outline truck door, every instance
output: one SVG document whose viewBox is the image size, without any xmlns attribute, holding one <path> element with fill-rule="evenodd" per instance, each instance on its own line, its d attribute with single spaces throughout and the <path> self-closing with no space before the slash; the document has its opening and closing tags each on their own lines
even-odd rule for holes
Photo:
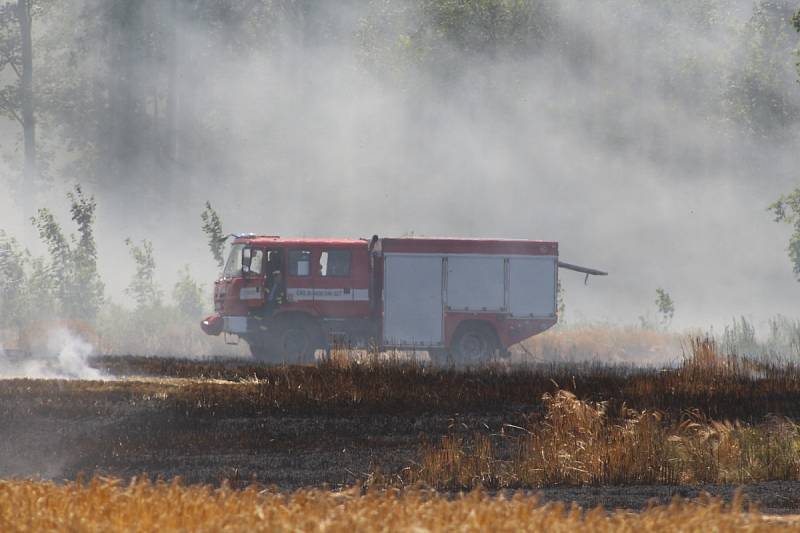
<svg viewBox="0 0 800 533">
<path fill-rule="evenodd" d="M 265 253 L 264 249 L 247 246 L 242 251 L 242 278 L 240 283 L 238 296 L 241 301 L 250 308 L 258 308 L 262 306 L 264 302 L 264 285 Z"/>
<path fill-rule="evenodd" d="M 369 303 L 369 276 L 368 253 L 366 249 L 340 246 L 336 247 L 322 247 L 316 255 L 314 283 L 314 303 L 316 311 L 323 317 L 348 317 L 367 316 L 370 310 Z"/>
<path fill-rule="evenodd" d="M 311 248 L 291 248 L 287 250 L 286 271 L 286 302 L 293 305 L 296 309 L 305 309 L 310 311 L 313 307 L 314 294 L 313 289 L 312 262 L 313 256 Z"/>
</svg>

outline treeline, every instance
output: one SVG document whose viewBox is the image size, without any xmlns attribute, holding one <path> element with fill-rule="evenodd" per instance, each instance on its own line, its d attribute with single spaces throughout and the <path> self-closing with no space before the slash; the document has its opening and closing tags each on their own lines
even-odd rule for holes
<svg viewBox="0 0 800 533">
<path fill-rule="evenodd" d="M 84 337 L 105 353 L 143 353 L 169 355 L 180 353 L 209 353 L 214 343 L 199 333 L 199 320 L 208 307 L 210 297 L 192 276 L 188 265 L 182 266 L 168 300 L 158 281 L 152 243 L 146 239 L 139 243 L 125 239 L 135 271 L 125 292 L 135 304 L 133 308 L 118 304 L 106 297 L 103 282 L 97 266 L 98 255 L 94 235 L 95 212 L 97 205 L 93 196 L 87 196 L 79 185 L 68 194 L 71 218 L 77 232 L 66 234 L 62 225 L 49 209 L 40 209 L 31 220 L 48 252 L 42 256 L 35 256 L 12 236 L 0 229 L 0 330 L 7 330 L 18 337 L 16 342 L 21 349 L 34 350 L 40 348 L 53 328 L 64 326 Z"/>
<path fill-rule="evenodd" d="M 678 101 L 702 101 L 697 107 L 712 120 L 733 122 L 745 135 L 778 140 L 800 122 L 800 91 L 787 82 L 795 77 L 791 53 L 798 41 L 791 20 L 797 4 L 789 0 L 758 1 L 744 24 L 724 4 L 711 0 L 683 3 L 605 1 L 587 7 L 553 0 L 341 0 L 333 3 L 308 0 L 98 0 L 62 1 L 16 0 L 0 6 L 0 67 L 7 84 L 0 92 L 0 107 L 11 122 L 19 122 L 21 144 L 11 158 L 25 177 L 15 181 L 19 192 L 52 179 L 76 181 L 104 190 L 131 192 L 139 202 L 178 203 L 200 176 L 235 176 L 239 168 L 228 132 L 230 115 L 235 112 L 235 97 L 210 99 L 204 95 L 224 86 L 227 68 L 262 53 L 304 68 L 306 55 L 331 46 L 350 46 L 362 67 L 394 86 L 405 86 L 411 91 L 446 87 L 473 66 L 500 61 L 525 61 L 547 55 L 590 83 L 599 82 L 587 73 L 618 60 L 603 53 L 602 39 L 614 39 L 613 32 L 592 31 L 641 24 L 632 42 L 620 43 L 644 69 L 652 58 L 636 50 L 663 40 L 665 48 L 679 50 L 682 32 L 727 36 L 722 42 L 734 46 L 732 59 L 721 49 L 714 75 L 725 89 L 703 87 L 702 78 L 713 57 L 697 60 L 705 51 L 686 51 L 665 68 L 659 80 L 629 80 L 644 91 L 658 90 Z M 603 19 L 590 20 L 599 11 Z"/>
</svg>

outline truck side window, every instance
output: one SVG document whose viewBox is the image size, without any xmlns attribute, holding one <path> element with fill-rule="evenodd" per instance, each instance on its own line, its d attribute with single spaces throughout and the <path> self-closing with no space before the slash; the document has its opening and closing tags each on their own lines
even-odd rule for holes
<svg viewBox="0 0 800 533">
<path fill-rule="evenodd" d="M 326 250 L 321 252 L 320 259 L 320 275 L 324 277 L 349 277 L 351 269 L 351 250 Z"/>
<path fill-rule="evenodd" d="M 298 277 L 308 276 L 310 273 L 311 251 L 307 250 L 289 250 L 288 255 L 288 275 Z"/>
</svg>

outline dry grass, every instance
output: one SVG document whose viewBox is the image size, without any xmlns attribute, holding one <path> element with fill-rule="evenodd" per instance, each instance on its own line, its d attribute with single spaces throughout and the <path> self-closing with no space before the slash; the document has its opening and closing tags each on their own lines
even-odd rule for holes
<svg viewBox="0 0 800 533">
<path fill-rule="evenodd" d="M 694 484 L 699 483 L 746 483 L 764 480 L 800 480 L 800 432 L 798 426 L 788 419 L 773 417 L 758 425 L 710 421 L 697 413 L 686 414 L 678 423 L 667 423 L 663 413 L 650 410 L 635 412 L 625 408 L 615 417 L 609 416 L 607 404 L 581 401 L 569 392 L 560 391 L 552 395 L 545 394 L 543 400 L 546 411 L 542 417 L 533 417 L 527 428 L 505 427 L 498 435 L 476 434 L 468 441 L 461 436 L 448 435 L 436 446 L 424 446 L 419 464 L 406 469 L 397 478 L 404 484 L 422 483 L 443 490 L 459 490 L 483 487 L 492 489 L 565 485 Z M 395 481 L 380 477 L 374 481 L 389 484 Z"/>
<path fill-rule="evenodd" d="M 729 506 L 717 499 L 703 498 L 693 502 L 676 500 L 668 506 L 654 506 L 640 513 L 617 511 L 610 514 L 599 508 L 589 511 L 560 503 L 540 505 L 537 498 L 518 494 L 512 497 L 492 497 L 480 492 L 451 497 L 418 491 L 361 492 L 358 488 L 339 493 L 316 490 L 304 490 L 287 495 L 251 488 L 241 491 L 203 486 L 184 486 L 178 483 L 133 482 L 127 485 L 116 480 L 94 479 L 88 483 L 57 484 L 27 481 L 0 481 L 0 530 L 7 532 L 26 531 L 84 531 L 88 532 L 127 531 L 358 531 L 570 531 L 789 531 L 800 525 L 793 517 L 766 517 L 755 510 L 745 509 L 742 498 L 737 496 Z"/>
<path fill-rule="evenodd" d="M 675 362 L 681 346 L 681 339 L 679 335 L 655 329 L 629 325 L 590 324 L 586 325 L 568 326 L 561 325 L 524 341 L 521 346 L 515 348 L 517 360 L 576 362 L 583 361 L 602 361 L 606 363 L 617 363 L 643 365 L 657 365 Z"/>
<path fill-rule="evenodd" d="M 732 482 L 800 479 L 800 439 L 796 425 L 787 417 L 800 415 L 800 369 L 791 365 L 770 365 L 720 353 L 712 340 L 694 339 L 681 366 L 660 370 L 640 370 L 620 366 L 548 364 L 524 368 L 491 367 L 468 370 L 436 369 L 409 363 L 353 362 L 336 358 L 316 366 L 264 367 L 245 362 L 194 361 L 148 358 L 103 359 L 96 362 L 123 372 L 143 372 L 168 376 L 104 381 L 0 380 L 0 427 L 39 418 L 69 421 L 115 419 L 130 414 L 137 430 L 115 429 L 114 435 L 126 441 L 124 452 L 132 457 L 174 447 L 178 427 L 185 445 L 198 454 L 227 449 L 241 437 L 240 448 L 257 453 L 266 446 L 261 425 L 265 417 L 302 418 L 299 424 L 312 426 L 327 419 L 357 419 L 388 438 L 397 425 L 430 435 L 437 443 L 424 446 L 418 463 L 382 482 L 376 473 L 371 481 L 378 485 L 425 483 L 433 487 L 450 490 L 477 487 L 533 487 L 549 485 Z M 114 456 L 113 446 L 98 439 L 87 458 Z M 337 434 L 314 431 L 314 446 L 336 442 Z M 224 421 L 237 420 L 235 432 L 216 432 Z M 309 439 L 290 440 L 292 447 Z M 352 477 L 361 478 L 368 466 Z"/>
<path fill-rule="evenodd" d="M 100 382 L 15 379 L 0 381 L 0 418 L 10 414 L 21 415 L 76 416 L 112 414 L 121 406 L 146 403 L 154 411 L 183 413 L 196 417 L 239 416 L 261 416 L 265 414 L 401 414 L 426 413 L 535 411 L 543 409 L 542 395 L 565 389 L 582 399 L 608 403 L 613 411 L 622 404 L 635 411 L 658 410 L 678 420 L 687 409 L 695 409 L 712 419 L 758 422 L 770 414 L 800 417 L 800 368 L 792 364 L 772 365 L 720 354 L 712 340 L 698 339 L 692 342 L 683 364 L 676 368 L 642 370 L 629 367 L 592 364 L 544 364 L 518 368 L 495 366 L 468 370 L 438 369 L 407 362 L 358 364 L 337 359 L 314 366 L 267 367 L 245 360 L 223 361 L 201 361 L 139 357 L 104 357 L 93 364 L 111 375 L 147 375 L 152 377 Z M 184 379 L 154 383 L 154 376 Z"/>
<path fill-rule="evenodd" d="M 94 365 L 112 374 L 162 376 L 193 379 L 169 394 L 163 406 L 187 409 L 199 417 L 211 410 L 247 415 L 266 412 L 321 413 L 388 413 L 490 411 L 499 412 L 520 408 L 541 408 L 542 395 L 565 389 L 583 399 L 610 402 L 612 408 L 623 403 L 631 410 L 660 410 L 677 419 L 688 409 L 696 409 L 712 419 L 739 419 L 750 422 L 760 421 L 769 414 L 800 417 L 800 368 L 793 363 L 771 364 L 731 355 L 721 355 L 713 340 L 698 338 L 687 342 L 682 364 L 676 367 L 644 369 L 589 363 L 578 364 L 546 363 L 521 367 L 491 366 L 469 370 L 435 369 L 411 362 L 369 360 L 357 362 L 339 355 L 316 366 L 269 367 L 255 364 L 248 360 L 186 360 L 140 357 L 104 357 L 95 360 Z M 58 389 L 39 383 L 6 382 L 0 389 L 0 399 L 7 394 L 25 394 L 21 389 L 47 395 L 71 394 L 86 385 L 63 383 Z M 138 386 L 132 383 L 108 383 L 91 387 L 96 395 L 136 395 Z M 226 380 L 237 383 L 237 388 L 199 380 Z M 102 397 L 91 399 L 102 405 Z"/>
</svg>

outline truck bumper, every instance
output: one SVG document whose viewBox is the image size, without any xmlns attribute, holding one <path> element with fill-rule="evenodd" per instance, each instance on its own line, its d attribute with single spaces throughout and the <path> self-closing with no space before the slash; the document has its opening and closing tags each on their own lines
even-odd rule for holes
<svg viewBox="0 0 800 533">
<path fill-rule="evenodd" d="M 225 316 L 223 322 L 223 331 L 227 333 L 238 334 L 248 333 L 249 327 L 248 317 L 244 316 Z"/>
<path fill-rule="evenodd" d="M 222 316 L 216 314 L 206 317 L 201 323 L 201 328 L 206 334 L 214 336 L 218 336 L 223 331 L 224 321 Z"/>
<path fill-rule="evenodd" d="M 246 316 L 224 316 L 216 314 L 204 319 L 201 323 L 201 328 L 206 334 L 216 336 L 225 333 L 237 335 L 241 336 L 256 333 L 262 333 L 269 330 L 268 322 L 258 317 Z"/>
</svg>

